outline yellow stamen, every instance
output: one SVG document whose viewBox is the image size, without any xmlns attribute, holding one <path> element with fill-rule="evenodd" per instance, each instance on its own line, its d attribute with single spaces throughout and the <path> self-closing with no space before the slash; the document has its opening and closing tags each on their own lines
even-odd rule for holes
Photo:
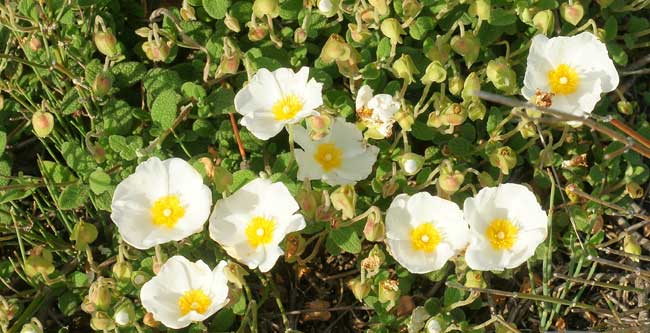
<svg viewBox="0 0 650 333">
<path fill-rule="evenodd" d="M 276 224 L 274 219 L 269 219 L 257 216 L 252 218 L 245 230 L 245 234 L 249 243 L 251 247 L 255 248 L 260 245 L 264 245 L 268 244 L 272 241 L 275 228 Z"/>
<path fill-rule="evenodd" d="M 274 104 L 272 108 L 272 112 L 274 116 L 276 121 L 285 121 L 294 118 L 296 114 L 302 110 L 303 106 L 302 102 L 298 96 L 291 94 L 293 95 L 287 95 L 283 97 Z"/>
<path fill-rule="evenodd" d="M 194 289 L 186 292 L 180 297 L 178 301 L 178 305 L 181 315 L 185 315 L 191 311 L 194 311 L 200 314 L 204 314 L 208 309 L 211 304 L 211 300 L 202 290 L 198 289 Z"/>
<path fill-rule="evenodd" d="M 179 197 L 176 195 L 169 195 L 160 198 L 154 202 L 150 210 L 153 224 L 157 226 L 162 226 L 170 228 L 173 228 L 178 221 L 185 215 L 185 208 L 181 204 Z"/>
<path fill-rule="evenodd" d="M 441 241 L 441 235 L 432 223 L 424 223 L 411 230 L 411 241 L 412 247 L 416 250 L 423 251 L 429 253 L 433 252 Z"/>
<path fill-rule="evenodd" d="M 561 64 L 554 69 L 549 71 L 547 74 L 551 92 L 555 94 L 562 95 L 568 95 L 574 93 L 578 88 L 580 81 L 579 77 L 575 69 L 565 64 Z"/>
<path fill-rule="evenodd" d="M 486 235 L 492 247 L 497 250 L 506 250 L 512 248 L 517 239 L 518 229 L 513 223 L 506 219 L 494 219 L 486 229 Z"/>
<path fill-rule="evenodd" d="M 342 150 L 338 148 L 335 144 L 331 143 L 323 143 L 318 145 L 314 158 L 321 166 L 326 173 L 341 166 L 342 154 L 343 156 Z"/>
</svg>

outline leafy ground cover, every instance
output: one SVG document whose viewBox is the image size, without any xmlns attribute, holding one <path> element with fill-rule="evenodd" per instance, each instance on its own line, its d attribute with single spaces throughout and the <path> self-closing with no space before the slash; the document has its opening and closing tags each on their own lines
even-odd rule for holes
<svg viewBox="0 0 650 333">
<path fill-rule="evenodd" d="M 650 139 L 647 47 L 650 24 L 647 0 L 391 0 L 205 0 L 159 1 L 19 0 L 0 3 L 0 321 L 2 332 L 164 332 L 176 327 L 185 332 L 515 332 L 555 330 L 646 331 L 650 325 L 649 285 L 650 217 L 648 210 Z M 135 216 L 131 205 L 168 182 L 179 188 L 152 200 L 150 213 Z M 166 289 L 205 277 L 214 283 L 165 298 Z M 287 209 L 271 217 L 252 214 L 259 209 Z M 260 258 L 242 251 L 236 239 L 245 240 Z M 252 228 L 238 228 L 233 216 L 245 216 Z M 425 202 L 407 214 L 403 207 L 416 198 Z M 398 236 L 397 228 L 408 223 L 414 228 Z M 498 188 L 504 199 L 484 199 Z M 197 227 L 180 231 L 184 221 Z M 491 223 L 480 229 L 481 217 Z"/>
</svg>

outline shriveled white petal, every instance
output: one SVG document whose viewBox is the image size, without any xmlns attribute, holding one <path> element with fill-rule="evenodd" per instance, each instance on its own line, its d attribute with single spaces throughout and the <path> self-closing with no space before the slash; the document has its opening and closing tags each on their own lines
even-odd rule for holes
<svg viewBox="0 0 650 333">
<path fill-rule="evenodd" d="M 359 89 L 356 96 L 355 103 L 355 110 L 359 110 L 366 106 L 368 102 L 373 96 L 373 90 L 370 86 L 366 85 L 362 85 Z"/>
</svg>

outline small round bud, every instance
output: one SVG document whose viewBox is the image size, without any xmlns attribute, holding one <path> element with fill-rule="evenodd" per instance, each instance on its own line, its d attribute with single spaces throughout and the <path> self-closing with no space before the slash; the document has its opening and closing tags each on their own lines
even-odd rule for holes
<svg viewBox="0 0 650 333">
<path fill-rule="evenodd" d="M 489 0 L 476 0 L 475 4 L 476 8 L 476 15 L 478 16 L 479 20 L 485 21 L 489 21 L 491 14 L 492 9 L 491 6 L 491 1 Z"/>
<path fill-rule="evenodd" d="M 113 81 L 113 77 L 111 73 L 106 71 L 102 71 L 96 75 L 95 79 L 94 79 L 92 88 L 96 96 L 101 97 L 106 96 L 109 92 L 112 86 Z"/>
<path fill-rule="evenodd" d="M 625 192 L 629 197 L 633 199 L 637 199 L 642 198 L 644 194 L 644 190 L 643 189 L 639 184 L 632 182 L 626 184 L 625 188 Z"/>
<path fill-rule="evenodd" d="M 228 29 L 232 31 L 237 33 L 241 31 L 241 29 L 239 21 L 234 17 L 226 13 L 226 15 L 224 19 L 224 23 Z"/>
<path fill-rule="evenodd" d="M 536 127 L 534 123 L 530 121 L 522 121 L 521 125 L 519 125 L 519 131 L 522 137 L 525 138 L 532 138 L 537 136 L 537 132 Z"/>
<path fill-rule="evenodd" d="M 249 24 L 246 25 L 249 27 L 248 37 L 250 41 L 255 42 L 262 40 L 266 37 L 268 33 L 268 29 L 266 26 L 262 25 L 253 25 L 249 23 Z"/>
<path fill-rule="evenodd" d="M 304 188 L 300 188 L 295 197 L 301 209 L 303 214 L 307 220 L 314 220 L 315 216 L 318 205 L 317 197 L 317 193 L 310 189 Z"/>
<path fill-rule="evenodd" d="M 124 260 L 119 260 L 113 265 L 112 270 L 113 276 L 116 280 L 124 282 L 126 281 L 130 281 L 131 280 L 131 276 L 133 272 L 133 269 L 131 264 Z"/>
<path fill-rule="evenodd" d="M 92 224 L 86 223 L 81 219 L 74 227 L 71 235 L 69 239 L 75 242 L 75 247 L 79 250 L 85 250 L 87 245 L 95 241 L 98 235 L 97 228 Z"/>
<path fill-rule="evenodd" d="M 553 30 L 554 24 L 554 16 L 552 10 L 542 10 L 544 11 L 537 12 L 534 16 L 532 21 L 534 26 L 536 27 L 539 33 L 546 35 Z"/>
<path fill-rule="evenodd" d="M 375 242 L 379 242 L 384 240 L 385 236 L 385 225 L 382 220 L 380 211 L 377 209 L 372 211 L 371 211 L 367 218 L 366 224 L 364 226 L 363 232 L 365 237 L 368 241 Z"/>
<path fill-rule="evenodd" d="M 467 111 L 463 105 L 458 103 L 452 103 L 447 106 L 440 114 L 440 119 L 443 125 L 454 126 L 458 126 L 463 124 L 467 118 L 468 114 Z"/>
<path fill-rule="evenodd" d="M 449 81 L 449 92 L 453 95 L 457 96 L 462 92 L 464 84 L 464 79 L 459 75 L 454 75 Z"/>
<path fill-rule="evenodd" d="M 485 288 L 487 284 L 486 283 L 482 276 L 482 273 L 479 271 L 472 271 L 470 270 L 466 272 L 465 277 L 465 281 L 464 285 L 467 287 L 474 288 Z"/>
<path fill-rule="evenodd" d="M 90 302 L 94 305 L 97 310 L 105 311 L 109 309 L 112 302 L 112 289 L 114 286 L 112 281 L 113 280 L 101 277 L 90 285 L 88 297 Z"/>
<path fill-rule="evenodd" d="M 302 27 L 298 27 L 294 32 L 294 42 L 297 44 L 302 44 L 306 41 L 307 37 L 307 32 Z"/>
<path fill-rule="evenodd" d="M 584 8 L 579 0 L 575 0 L 571 6 L 568 2 L 560 4 L 560 14 L 562 18 L 573 26 L 577 26 L 582 19 L 584 15 Z"/>
<path fill-rule="evenodd" d="M 356 205 L 357 195 L 353 185 L 347 184 L 349 185 L 343 185 L 338 188 L 333 192 L 331 193 L 330 198 L 333 207 L 337 210 L 342 212 L 343 219 L 348 219 L 353 218 L 356 214 Z"/>
<path fill-rule="evenodd" d="M 517 85 L 517 80 L 516 73 L 504 57 L 500 57 L 489 61 L 487 66 L 486 73 L 489 81 L 498 89 L 508 95 L 512 95 L 517 93 L 519 89 Z"/>
<path fill-rule="evenodd" d="M 633 114 L 634 109 L 634 105 L 631 102 L 622 100 L 617 103 L 617 110 L 621 113 L 625 115 L 629 115 Z"/>
<path fill-rule="evenodd" d="M 415 121 L 412 112 L 402 109 L 401 110 L 394 114 L 394 117 L 395 121 L 399 124 L 403 131 L 410 131 Z"/>
<path fill-rule="evenodd" d="M 306 121 L 308 129 L 308 132 L 311 138 L 315 140 L 319 140 L 328 134 L 330 129 L 330 126 L 332 119 L 329 115 L 321 114 L 319 115 L 315 115 L 307 118 Z"/>
<path fill-rule="evenodd" d="M 448 39 L 443 36 L 438 36 L 435 41 L 433 45 L 426 51 L 425 56 L 432 61 L 437 61 L 441 63 L 441 64 L 445 64 L 449 59 L 451 48 Z"/>
<path fill-rule="evenodd" d="M 402 39 L 401 35 L 406 34 L 398 20 L 394 18 L 388 18 L 383 20 L 380 27 L 381 32 L 392 41 L 390 43 L 394 45 L 402 43 Z"/>
<path fill-rule="evenodd" d="M 148 41 L 143 43 L 142 48 L 146 55 L 149 59 L 155 62 L 162 62 L 166 61 L 168 57 L 171 50 L 171 45 L 172 45 L 171 41 L 166 43 L 161 41 L 160 44 L 154 40 L 150 42 Z"/>
<path fill-rule="evenodd" d="M 439 189 L 449 195 L 456 193 L 460 188 L 464 180 L 464 175 L 460 172 L 455 170 L 448 173 L 442 173 L 439 178 L 438 185 Z"/>
<path fill-rule="evenodd" d="M 465 79 L 461 96 L 465 102 L 466 101 L 474 99 L 478 99 L 476 92 L 480 91 L 481 87 L 481 82 L 476 72 L 472 72 Z"/>
<path fill-rule="evenodd" d="M 134 304 L 128 299 L 126 298 L 118 304 L 115 308 L 113 319 L 115 323 L 119 327 L 128 327 L 132 326 L 136 318 Z"/>
<path fill-rule="evenodd" d="M 151 275 L 149 273 L 142 271 L 134 271 L 131 275 L 131 283 L 137 288 L 141 288 L 144 283 L 145 283 L 151 279 Z"/>
<path fill-rule="evenodd" d="M 43 138 L 47 137 L 52 131 L 54 127 L 54 122 L 53 115 L 48 112 L 37 111 L 33 114 L 32 119 L 32 125 L 35 133 L 38 137 Z"/>
<path fill-rule="evenodd" d="M 412 60 L 411 56 L 407 54 L 402 54 L 403 55 L 393 63 L 392 67 L 396 74 L 398 78 L 403 79 L 408 85 L 414 81 L 414 74 L 420 74 Z"/>
<path fill-rule="evenodd" d="M 40 39 L 36 37 L 32 37 L 29 42 L 29 48 L 33 51 L 35 52 L 41 49 L 42 45 L 42 43 Z"/>
<path fill-rule="evenodd" d="M 329 64 L 335 61 L 342 61 L 347 60 L 350 56 L 351 51 L 349 46 L 342 37 L 337 34 L 332 34 L 328 39 L 322 49 L 320 54 L 320 58 L 324 63 Z"/>
<path fill-rule="evenodd" d="M 40 246 L 37 246 L 32 249 L 24 264 L 25 273 L 30 277 L 33 277 L 40 274 L 46 276 L 54 272 L 55 268 L 53 264 L 53 257 L 50 251 Z"/>
<path fill-rule="evenodd" d="M 362 43 L 372 36 L 372 35 L 368 29 L 364 26 L 363 25 L 359 28 L 356 24 L 351 23 L 349 24 L 348 25 L 348 31 L 350 32 L 350 36 L 354 41 L 358 43 Z"/>
<path fill-rule="evenodd" d="M 388 5 L 388 1 L 386 0 L 368 0 L 368 1 L 374 8 L 378 16 L 384 16 L 388 14 L 390 10 Z"/>
<path fill-rule="evenodd" d="M 491 164 L 495 167 L 499 168 L 503 174 L 507 175 L 511 169 L 515 167 L 517 163 L 517 157 L 515 151 L 511 148 L 507 146 L 503 146 L 494 150 L 489 156 L 489 160 Z"/>
<path fill-rule="evenodd" d="M 408 152 L 410 153 L 405 153 L 398 158 L 398 161 L 402 169 L 406 174 L 406 175 L 411 176 L 417 174 L 421 169 L 424 163 L 424 157 L 420 155 L 414 153 Z"/>
<path fill-rule="evenodd" d="M 465 102 L 465 107 L 467 111 L 469 119 L 473 121 L 480 119 L 482 120 L 485 116 L 487 110 L 485 105 L 482 101 L 478 99 L 474 99 L 474 100 L 469 101 L 469 103 Z"/>
<path fill-rule="evenodd" d="M 434 82 L 440 83 L 446 80 L 447 76 L 447 72 L 446 70 L 439 61 L 433 61 L 427 66 L 426 71 L 424 75 L 421 79 L 421 82 L 426 85 L 426 84 L 430 84 Z"/>
<path fill-rule="evenodd" d="M 100 31 L 95 33 L 93 38 L 95 45 L 99 52 L 109 57 L 113 57 L 118 54 L 116 37 L 109 31 L 103 31 L 105 32 Z"/>
<path fill-rule="evenodd" d="M 94 312 L 91 317 L 90 325 L 94 330 L 101 331 L 107 331 L 115 329 L 115 324 L 112 318 L 105 312 L 99 311 Z"/>
<path fill-rule="evenodd" d="M 180 14 L 181 18 L 185 21 L 195 21 L 196 19 L 195 11 L 194 7 L 188 4 L 186 0 L 184 0 L 182 4 L 182 6 L 180 10 Z"/>
<path fill-rule="evenodd" d="M 274 18 L 278 16 L 280 11 L 279 0 L 255 0 L 253 6 L 253 13 L 257 18 L 261 18 L 268 15 L 269 17 Z"/>
<path fill-rule="evenodd" d="M 425 332 L 428 333 L 443 333 L 444 331 L 439 321 L 434 318 L 430 318 L 427 322 L 425 326 Z"/>
<path fill-rule="evenodd" d="M 341 0 L 318 0 L 318 9 L 321 14 L 327 17 L 331 17 L 335 15 L 337 13 L 340 1 Z"/>
<path fill-rule="evenodd" d="M 456 36 L 452 37 L 450 44 L 452 49 L 453 50 L 464 58 L 467 68 L 470 68 L 473 63 L 477 60 L 479 54 L 480 48 L 480 43 L 478 39 L 474 34 L 469 32 L 461 36 Z"/>
<path fill-rule="evenodd" d="M 363 301 L 363 300 L 369 293 L 371 289 L 371 285 L 369 280 L 362 282 L 360 278 L 356 278 L 351 280 L 347 284 L 350 289 L 355 297 L 358 301 Z"/>
<path fill-rule="evenodd" d="M 624 252 L 634 255 L 636 255 L 630 258 L 635 262 L 639 262 L 639 258 L 635 256 L 640 255 L 642 251 L 641 247 L 634 237 L 634 236 L 629 234 L 624 237 L 624 243 L 623 248 Z"/>
</svg>

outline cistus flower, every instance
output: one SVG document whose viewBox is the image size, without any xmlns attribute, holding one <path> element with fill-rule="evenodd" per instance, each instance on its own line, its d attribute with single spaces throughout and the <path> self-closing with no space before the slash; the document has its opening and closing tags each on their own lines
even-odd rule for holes
<svg viewBox="0 0 650 333">
<path fill-rule="evenodd" d="M 306 225 L 303 216 L 295 213 L 299 210 L 299 205 L 289 192 L 286 186 L 280 182 L 273 183 L 269 180 L 258 178 L 248 183 L 230 196 L 217 202 L 211 215 L 209 227 L 210 237 L 222 246 L 230 256 L 245 264 L 251 269 L 259 268 L 263 272 L 269 271 L 283 252 L 279 245 L 288 233 L 295 232 L 303 229 Z"/>
<path fill-rule="evenodd" d="M 142 286 L 140 297 L 143 307 L 153 314 L 153 318 L 170 328 L 177 329 L 187 327 L 193 322 L 200 322 L 211 316 L 228 303 L 228 290 L 227 281 L 224 271 L 227 263 L 221 260 L 213 271 L 203 261 L 191 262 L 183 256 L 174 256 L 166 261 L 157 275 Z"/>
<path fill-rule="evenodd" d="M 601 93 L 613 91 L 619 85 L 619 76 L 604 44 L 597 39 L 592 33 L 584 32 L 576 36 L 548 38 L 542 35 L 538 35 L 533 38 L 528 58 L 522 94 L 525 98 L 541 107 L 551 107 L 559 111 L 579 116 L 590 114 L 600 99 Z"/>
<path fill-rule="evenodd" d="M 113 197 L 111 207 L 112 211 L 111 218 L 118 228 L 119 232 L 126 243 L 138 249 L 147 249 L 159 244 L 183 239 L 202 230 L 204 224 L 209 216 L 212 203 L 212 195 L 210 189 L 204 185 L 202 176 L 187 162 L 178 158 L 172 158 L 162 161 L 155 156 L 137 166 L 135 172 L 118 184 Z"/>
<path fill-rule="evenodd" d="M 538 245 L 545 240 L 547 233 L 547 215 L 538 202 L 534 194 L 523 185 L 507 183 L 494 187 L 482 188 L 475 197 L 466 199 L 464 203 L 464 216 L 470 227 L 469 238 L 469 245 L 465 254 L 465 261 L 472 270 L 488 271 L 487 270 L 497 271 L 514 268 L 520 265 L 533 255 Z"/>
<path fill-rule="evenodd" d="M 303 67 L 296 73 L 287 68 L 281 68 L 271 72 L 264 68 L 259 70 L 245 87 L 236 94 L 234 102 L 237 112 L 243 115 L 241 122 L 254 136 L 262 140 L 266 140 L 278 134 L 286 124 L 292 124 L 298 122 L 304 118 L 318 113 L 315 109 L 323 104 L 322 95 L 322 84 L 317 82 L 313 79 L 309 79 L 309 68 Z"/>
<path fill-rule="evenodd" d="M 307 180 L 321 179 L 326 183 L 332 185 L 341 185 L 350 184 L 367 178 L 371 172 L 379 151 L 377 147 L 365 143 L 360 131 L 354 124 L 348 123 L 342 118 L 337 118 L 333 120 L 329 134 L 318 140 L 312 140 L 305 129 L 301 127 L 295 127 L 295 140 L 303 149 L 295 149 L 295 157 L 298 164 L 298 172 L 297 176 L 299 180 Z"/>
<path fill-rule="evenodd" d="M 373 95 L 373 91 L 371 87 L 367 85 L 363 85 L 357 93 L 355 104 L 356 111 L 358 116 L 361 121 L 368 129 L 366 136 L 375 139 L 382 139 L 392 135 L 392 129 L 393 125 L 396 121 L 394 115 L 400 108 L 400 103 L 390 95 L 386 94 L 381 94 Z"/>
<path fill-rule="evenodd" d="M 388 250 L 397 261 L 411 273 L 423 274 L 438 270 L 453 256 L 459 253 L 467 244 L 468 225 L 463 218 L 463 213 L 455 203 L 432 195 L 426 192 L 420 192 L 410 196 L 403 194 L 396 196 L 387 211 L 386 220 L 386 242 Z"/>
</svg>

